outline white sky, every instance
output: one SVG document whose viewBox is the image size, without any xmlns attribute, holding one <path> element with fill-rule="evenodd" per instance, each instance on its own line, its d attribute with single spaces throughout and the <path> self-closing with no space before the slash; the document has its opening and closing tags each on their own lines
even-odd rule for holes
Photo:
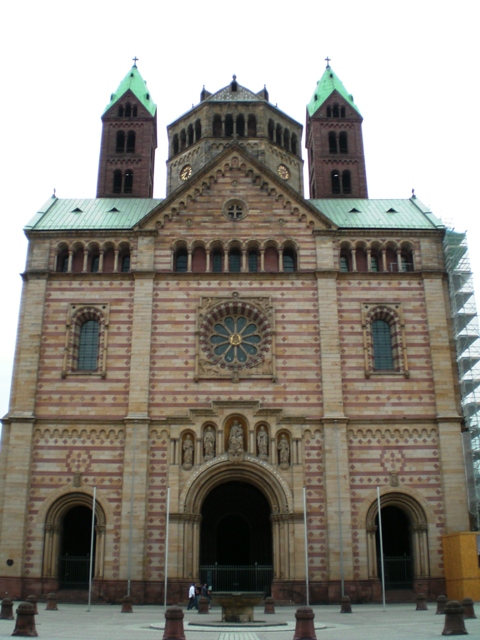
<svg viewBox="0 0 480 640">
<path fill-rule="evenodd" d="M 412 190 L 438 216 L 453 223 L 456 229 L 468 231 L 472 268 L 480 276 L 479 212 L 475 194 L 479 185 L 478 70 L 478 4 L 475 0 L 357 1 L 326 2 L 298 0 L 292 4 L 249 0 L 231 3 L 219 0 L 168 2 L 163 1 L 85 0 L 79 3 L 44 0 L 17 0 L 2 10 L 0 50 L 4 66 L 0 108 L 2 125 L 0 155 L 3 194 L 2 295 L 5 303 L 1 321 L 0 364 L 0 417 L 7 412 L 21 285 L 20 275 L 25 264 L 26 242 L 22 228 L 56 188 L 58 198 L 95 197 L 102 112 L 137 55 L 138 67 L 158 107 L 158 140 L 154 197 L 165 196 L 167 144 L 166 126 L 198 102 L 203 84 L 211 93 L 228 84 L 234 72 L 239 83 L 256 92 L 266 85 L 272 103 L 305 125 L 305 108 L 325 67 L 325 56 L 331 57 L 331 66 L 353 97 L 364 118 L 363 133 L 370 198 L 408 198 Z M 480 279 L 476 279 L 477 300 L 480 300 Z"/>
</svg>

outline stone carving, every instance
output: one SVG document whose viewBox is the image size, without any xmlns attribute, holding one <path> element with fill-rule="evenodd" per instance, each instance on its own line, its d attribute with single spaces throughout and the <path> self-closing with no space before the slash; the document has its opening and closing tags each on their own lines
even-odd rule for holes
<svg viewBox="0 0 480 640">
<path fill-rule="evenodd" d="M 188 433 L 184 440 L 183 445 L 183 467 L 186 469 L 190 469 L 193 464 L 193 458 L 194 446 L 191 435 Z"/>
<path fill-rule="evenodd" d="M 285 434 L 282 434 L 278 444 L 279 458 L 281 468 L 286 468 L 289 466 L 290 458 L 290 448 L 289 443 Z"/>
<path fill-rule="evenodd" d="M 212 427 L 208 426 L 204 433 L 204 459 L 209 460 L 215 457 L 215 433 Z"/>
<path fill-rule="evenodd" d="M 230 432 L 228 444 L 228 449 L 229 459 L 232 461 L 239 461 L 243 460 L 244 454 L 243 431 L 242 427 L 236 419 L 230 428 Z"/>
<path fill-rule="evenodd" d="M 268 434 L 264 426 L 262 425 L 259 430 L 257 434 L 258 457 L 267 461 L 268 457 Z"/>
</svg>

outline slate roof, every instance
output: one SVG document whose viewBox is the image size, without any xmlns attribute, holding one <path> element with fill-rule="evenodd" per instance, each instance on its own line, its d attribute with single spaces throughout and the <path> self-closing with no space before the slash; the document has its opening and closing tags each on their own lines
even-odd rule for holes
<svg viewBox="0 0 480 640">
<path fill-rule="evenodd" d="M 236 91 L 231 90 L 234 83 L 230 83 L 230 84 L 211 95 L 204 101 L 209 102 L 224 102 L 253 101 L 257 102 L 261 101 L 265 102 L 265 99 L 254 93 L 250 90 L 235 82 L 236 87 Z"/>
<path fill-rule="evenodd" d="M 408 199 L 371 199 L 349 198 L 325 199 L 312 199 L 308 201 L 340 228 L 396 229 L 427 229 L 444 228 L 442 221 L 435 216 L 422 202 L 415 197 Z"/>
<path fill-rule="evenodd" d="M 25 231 L 32 230 L 48 231 L 61 230 L 71 231 L 80 230 L 131 229 L 135 224 L 149 213 L 162 202 L 162 199 L 132 198 L 66 199 L 59 199 L 53 196 L 43 206 L 25 227 Z"/>
<path fill-rule="evenodd" d="M 110 101 L 103 113 L 105 114 L 128 90 L 131 90 L 132 92 L 153 117 L 156 112 L 156 106 L 152 100 L 147 86 L 136 66 L 134 65 L 121 82 L 115 93 L 112 94 Z"/>
<path fill-rule="evenodd" d="M 45 231 L 110 230 L 131 229 L 164 201 L 160 199 L 134 198 L 63 199 L 51 197 L 25 227 L 26 231 Z M 403 199 L 314 199 L 306 201 L 340 228 L 373 229 L 429 229 L 444 228 L 442 222 L 424 205 L 417 198 Z"/>
<path fill-rule="evenodd" d="M 313 116 L 315 112 L 319 109 L 331 94 L 336 90 L 361 117 L 361 114 L 358 108 L 355 104 L 352 95 L 348 93 L 342 82 L 329 66 L 327 66 L 320 80 L 318 81 L 317 86 L 311 100 L 307 106 L 307 109 L 309 116 Z"/>
</svg>

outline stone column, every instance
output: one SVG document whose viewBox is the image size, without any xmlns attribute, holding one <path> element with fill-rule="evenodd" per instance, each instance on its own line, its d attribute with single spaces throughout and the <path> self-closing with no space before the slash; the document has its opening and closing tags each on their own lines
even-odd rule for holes
<svg viewBox="0 0 480 640">
<path fill-rule="evenodd" d="M 84 256 L 83 267 L 83 271 L 84 273 L 87 272 L 88 262 L 89 251 L 88 249 L 84 249 Z"/>
<path fill-rule="evenodd" d="M 118 271 L 118 265 L 119 251 L 120 250 L 116 249 L 114 251 L 114 262 L 113 271 L 116 272 Z"/>
<path fill-rule="evenodd" d="M 103 272 L 104 254 L 105 253 L 103 249 L 101 249 L 99 253 L 99 263 L 98 272 L 101 273 Z"/>
</svg>

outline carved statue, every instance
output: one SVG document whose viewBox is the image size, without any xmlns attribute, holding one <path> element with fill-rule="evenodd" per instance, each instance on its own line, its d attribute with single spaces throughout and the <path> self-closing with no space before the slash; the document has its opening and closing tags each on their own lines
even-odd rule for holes
<svg viewBox="0 0 480 640">
<path fill-rule="evenodd" d="M 268 434 L 264 426 L 262 425 L 259 430 L 257 436 L 258 456 L 263 459 L 266 459 L 268 455 Z"/>
<path fill-rule="evenodd" d="M 243 440 L 243 430 L 241 426 L 237 420 L 235 420 L 232 425 L 230 431 L 228 447 L 228 451 L 231 453 L 236 454 L 240 453 L 244 451 Z"/>
<path fill-rule="evenodd" d="M 212 459 L 215 455 L 215 435 L 214 431 L 212 427 L 207 427 L 204 433 L 204 459 L 208 460 Z"/>
<path fill-rule="evenodd" d="M 284 433 L 282 435 L 278 444 L 279 457 L 281 466 L 288 466 L 289 464 L 290 448 L 289 443 Z"/>
<path fill-rule="evenodd" d="M 186 438 L 184 439 L 183 446 L 183 462 L 184 466 L 192 466 L 193 462 L 193 455 L 194 445 L 192 440 L 191 435 L 187 434 Z"/>
</svg>

